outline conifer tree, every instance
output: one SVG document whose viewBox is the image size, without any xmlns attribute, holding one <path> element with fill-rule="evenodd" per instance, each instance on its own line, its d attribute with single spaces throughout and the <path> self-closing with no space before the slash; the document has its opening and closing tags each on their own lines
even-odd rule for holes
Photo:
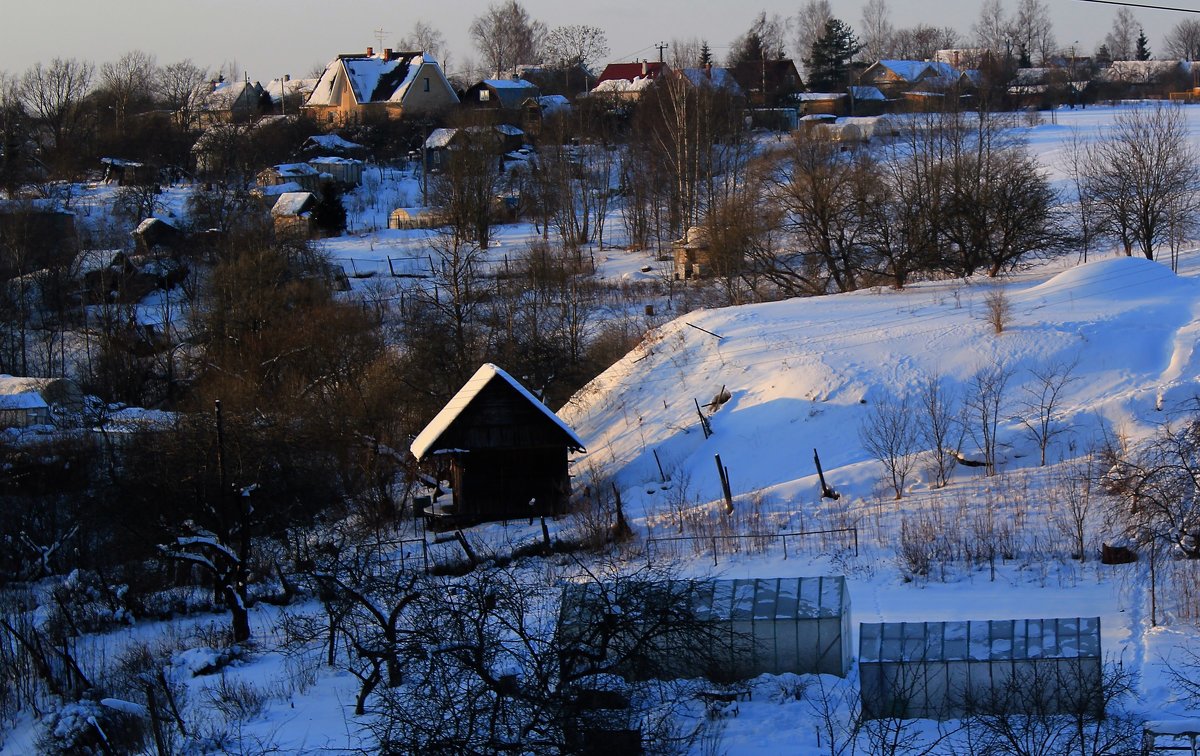
<svg viewBox="0 0 1200 756">
<path fill-rule="evenodd" d="M 1151 57 L 1151 52 L 1148 45 L 1148 39 L 1143 30 L 1139 30 L 1139 34 L 1136 41 L 1135 59 L 1139 61 L 1148 61 Z"/>
<path fill-rule="evenodd" d="M 813 44 L 810 55 L 804 62 L 810 73 L 810 86 L 813 91 L 834 91 L 847 87 L 849 82 L 849 62 L 862 48 L 849 25 L 838 19 L 833 18 L 826 22 L 824 32 Z"/>
</svg>

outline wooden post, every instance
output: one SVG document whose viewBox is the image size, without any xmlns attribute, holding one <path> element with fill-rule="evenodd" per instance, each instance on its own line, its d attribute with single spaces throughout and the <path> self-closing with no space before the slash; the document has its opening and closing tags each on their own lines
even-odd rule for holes
<svg viewBox="0 0 1200 756">
<path fill-rule="evenodd" d="M 663 470 L 661 462 L 656 450 L 652 449 L 652 452 L 656 462 L 656 464 L 660 473 L 660 478 L 661 482 L 667 482 L 668 479 Z"/>
<path fill-rule="evenodd" d="M 552 550 L 552 547 L 546 519 L 543 514 L 540 518 L 541 527 L 543 538 L 544 549 L 546 554 L 550 554 Z"/>
<path fill-rule="evenodd" d="M 470 563 L 473 568 L 479 564 L 476 556 L 461 529 L 455 532 L 455 537 L 463 549 Z"/>
<path fill-rule="evenodd" d="M 632 531 L 624 517 L 623 510 L 623 505 L 619 489 L 612 482 L 615 504 L 615 512 L 616 520 L 613 530 L 613 536 L 614 540 L 622 540 L 631 535 Z"/>
<path fill-rule="evenodd" d="M 817 450 L 814 447 L 814 460 L 819 478 L 822 498 L 828 498 L 833 500 L 837 500 L 841 497 L 837 492 L 828 486 L 824 477 Z"/>
<path fill-rule="evenodd" d="M 396 277 L 396 275 L 390 255 L 388 255 L 387 258 L 390 274 L 392 277 Z"/>
<path fill-rule="evenodd" d="M 698 414 L 705 439 L 707 439 L 713 434 L 708 420 L 704 415 L 698 402 L 698 399 L 694 398 L 695 407 Z"/>
<path fill-rule="evenodd" d="M 727 513 L 732 513 L 734 509 L 727 467 L 723 466 L 719 454 L 714 454 L 722 487 L 722 492 L 726 503 Z"/>
</svg>

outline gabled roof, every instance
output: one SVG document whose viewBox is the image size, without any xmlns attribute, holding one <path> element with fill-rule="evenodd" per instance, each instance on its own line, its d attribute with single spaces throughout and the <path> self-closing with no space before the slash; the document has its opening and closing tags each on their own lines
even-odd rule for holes
<svg viewBox="0 0 1200 756">
<path fill-rule="evenodd" d="M 708 67 L 706 68 L 685 68 L 680 71 L 681 75 L 694 86 L 698 87 L 705 86 L 711 86 L 721 89 L 726 89 L 732 94 L 738 95 L 742 94 L 742 89 L 735 79 L 730 69 L 718 67 Z"/>
<path fill-rule="evenodd" d="M 238 82 L 219 82 L 213 90 L 204 96 L 201 105 L 203 109 L 211 111 L 220 111 L 231 110 L 240 102 L 246 105 L 256 104 L 263 91 L 261 85 L 257 82 L 236 81 Z"/>
<path fill-rule="evenodd" d="M 305 104 L 309 106 L 336 106 L 340 103 L 335 95 L 335 85 L 341 73 L 356 103 L 402 102 L 422 65 L 431 64 L 444 81 L 444 76 L 435 58 L 421 51 L 375 55 L 341 55 L 327 66 Z M 446 89 L 452 90 L 446 81 Z"/>
<path fill-rule="evenodd" d="M 323 134 L 309 137 L 303 144 L 302 149 L 307 150 L 320 150 L 344 154 L 352 152 L 365 151 L 365 146 L 347 140 L 336 134 Z"/>
<path fill-rule="evenodd" d="M 664 70 L 668 70 L 665 63 L 653 62 L 633 62 L 631 63 L 612 63 L 607 65 L 597 81 L 597 85 L 613 80 L 622 80 L 630 82 L 640 78 L 655 79 L 662 74 Z"/>
<path fill-rule="evenodd" d="M 515 109 L 521 106 L 526 99 L 539 97 L 539 90 L 537 86 L 527 81 L 520 79 L 484 79 L 467 91 L 478 91 L 486 89 L 492 93 L 500 103 L 503 108 Z"/>
<path fill-rule="evenodd" d="M 285 192 L 279 196 L 271 211 L 273 217 L 288 216 L 297 216 L 310 210 L 317 204 L 317 197 L 310 192 L 300 191 L 302 192 Z"/>
<path fill-rule="evenodd" d="M 48 404 L 42 394 L 43 389 L 49 383 L 49 379 L 0 375 L 0 409 L 9 410 L 48 408 Z"/>
<path fill-rule="evenodd" d="M 514 389 L 534 407 L 565 433 L 575 451 L 583 451 L 585 447 L 577 435 L 552 411 L 506 372 L 494 364 L 486 363 L 475 373 L 412 442 L 409 450 L 418 461 L 435 449 L 441 437 L 449 430 L 451 426 L 488 385 L 497 380 L 505 382 Z"/>
<path fill-rule="evenodd" d="M 1160 82 L 1174 75 L 1188 72 L 1183 61 L 1146 60 L 1148 61 L 1113 61 L 1110 67 L 1101 71 L 1097 78 L 1109 82 L 1131 84 L 1144 84 Z"/>
<path fill-rule="evenodd" d="M 947 63 L 932 61 L 894 60 L 881 60 L 868 68 L 864 74 L 877 67 L 885 69 L 908 83 L 915 83 L 929 77 L 959 77 L 959 72 Z"/>
</svg>

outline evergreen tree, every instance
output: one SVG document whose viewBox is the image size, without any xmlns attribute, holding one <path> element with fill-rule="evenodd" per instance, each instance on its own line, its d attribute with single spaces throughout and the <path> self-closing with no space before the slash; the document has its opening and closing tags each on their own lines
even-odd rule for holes
<svg viewBox="0 0 1200 756">
<path fill-rule="evenodd" d="M 323 185 L 319 202 L 314 208 L 313 213 L 315 222 L 318 228 L 329 233 L 341 233 L 347 226 L 347 213 L 342 200 L 342 193 L 335 184 L 329 182 Z"/>
<path fill-rule="evenodd" d="M 1094 58 L 1095 64 L 1100 67 L 1107 67 L 1111 64 L 1113 59 L 1110 50 L 1106 44 L 1101 44 L 1095 53 Z"/>
<path fill-rule="evenodd" d="M 1148 45 L 1148 39 L 1143 30 L 1139 30 L 1139 34 L 1136 41 L 1136 47 L 1135 58 L 1139 61 L 1145 61 L 1151 59 L 1151 52 Z"/>
<path fill-rule="evenodd" d="M 702 41 L 699 58 L 699 68 L 705 68 L 713 63 L 713 58 L 710 47 L 706 40 Z"/>
<path fill-rule="evenodd" d="M 805 61 L 809 74 L 810 88 L 814 91 L 835 91 L 845 88 L 849 82 L 849 62 L 862 48 L 849 25 L 838 19 L 832 17 L 825 25 L 823 34 L 813 43 L 810 55 Z"/>
</svg>

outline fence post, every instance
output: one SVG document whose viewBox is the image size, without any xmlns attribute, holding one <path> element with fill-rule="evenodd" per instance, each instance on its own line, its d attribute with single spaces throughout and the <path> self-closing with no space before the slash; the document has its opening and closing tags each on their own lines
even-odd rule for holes
<svg viewBox="0 0 1200 756">
<path fill-rule="evenodd" d="M 714 562 L 714 566 L 718 566 L 717 540 L 715 536 L 710 540 L 712 540 L 713 556 Z"/>
<path fill-rule="evenodd" d="M 785 562 L 788 558 L 786 542 L 786 534 L 781 534 L 781 538 L 783 549 L 783 559 Z"/>
<path fill-rule="evenodd" d="M 391 257 L 388 255 L 386 255 L 390 273 L 391 277 L 396 277 Z"/>
</svg>

